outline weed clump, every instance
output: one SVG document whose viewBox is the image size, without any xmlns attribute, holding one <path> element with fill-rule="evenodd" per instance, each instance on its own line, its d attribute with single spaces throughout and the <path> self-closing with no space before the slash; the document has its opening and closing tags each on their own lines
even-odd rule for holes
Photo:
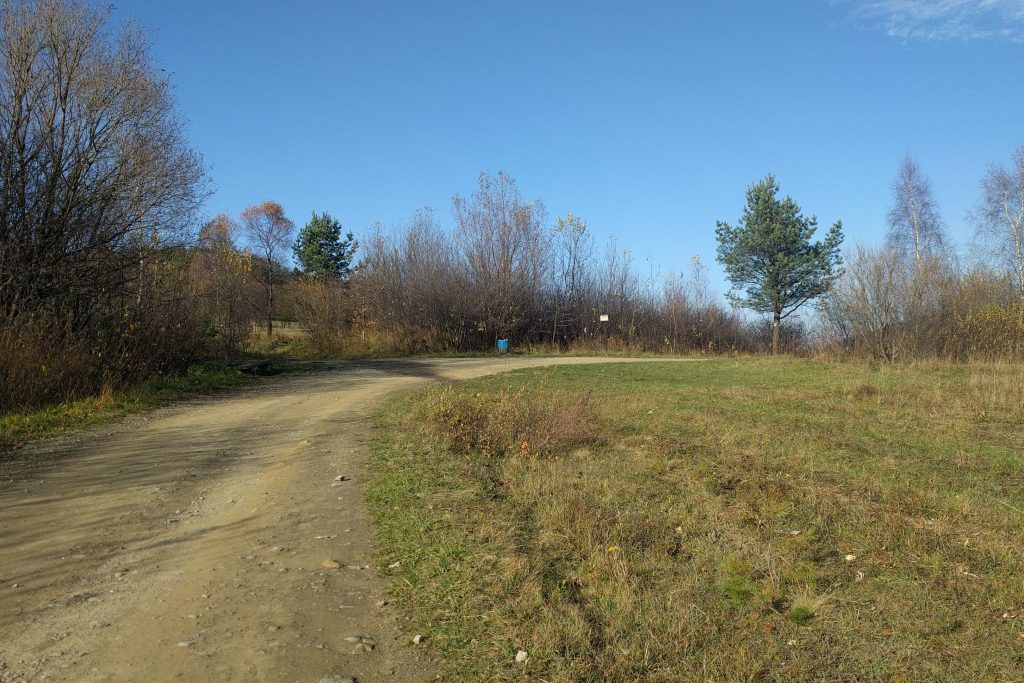
<svg viewBox="0 0 1024 683">
<path fill-rule="evenodd" d="M 512 455 L 543 457 L 585 446 L 595 445 L 601 442 L 589 391 L 549 393 L 535 389 L 503 387 L 494 392 L 476 393 L 450 386 L 435 392 L 428 403 L 430 420 L 441 430 L 452 451 L 461 453 L 476 452 L 486 456 L 502 457 Z"/>
<path fill-rule="evenodd" d="M 790 611 L 788 615 L 790 620 L 799 625 L 807 625 L 814 617 L 814 611 L 808 606 L 801 605 L 799 606 L 794 606 Z"/>
</svg>

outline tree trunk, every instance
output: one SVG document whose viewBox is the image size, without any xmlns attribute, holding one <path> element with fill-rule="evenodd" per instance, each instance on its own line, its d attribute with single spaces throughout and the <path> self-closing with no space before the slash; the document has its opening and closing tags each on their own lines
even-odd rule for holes
<svg viewBox="0 0 1024 683">
<path fill-rule="evenodd" d="M 267 334 L 268 338 L 272 337 L 273 327 L 272 316 L 273 318 L 273 271 L 272 260 L 268 258 L 268 295 L 267 318 Z"/>
<path fill-rule="evenodd" d="M 1024 238 L 1018 237 L 1015 241 L 1016 270 L 1018 279 L 1019 291 L 1021 299 L 1024 300 Z M 1020 233 L 1024 231 L 1016 231 Z"/>
<path fill-rule="evenodd" d="M 781 311 L 775 310 L 772 327 L 772 355 L 776 355 L 779 353 L 780 341 L 781 315 Z"/>
<path fill-rule="evenodd" d="M 910 198 L 911 205 L 910 210 L 913 236 L 914 258 L 915 267 L 919 267 L 921 263 L 921 253 L 920 240 L 921 242 L 919 219 L 916 205 L 913 193 L 915 191 L 913 187 L 908 187 L 908 194 Z"/>
</svg>

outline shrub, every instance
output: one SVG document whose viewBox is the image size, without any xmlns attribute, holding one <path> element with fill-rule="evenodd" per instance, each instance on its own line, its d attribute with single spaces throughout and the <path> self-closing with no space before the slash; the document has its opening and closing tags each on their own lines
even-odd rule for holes
<svg viewBox="0 0 1024 683">
<path fill-rule="evenodd" d="M 600 438 L 594 427 L 596 421 L 591 401 L 591 392 L 561 392 L 550 394 L 522 389 L 514 391 L 507 386 L 496 392 L 472 393 L 449 386 L 437 392 L 430 402 L 430 419 L 441 429 L 453 451 L 464 453 L 474 451 L 486 456 L 500 457 L 509 455 L 544 456 L 599 442 Z"/>
<path fill-rule="evenodd" d="M 97 375 L 94 360 L 86 342 L 64 329 L 56 329 L 34 320 L 26 320 L 18 326 L 0 327 L 0 384 L 4 389 L 0 393 L 0 414 L 24 406 L 59 401 L 67 397 L 81 396 L 96 386 Z"/>
<path fill-rule="evenodd" d="M 106 385 L 116 389 L 147 379 L 175 373 L 186 368 L 200 353 L 202 341 L 199 326 L 194 314 L 194 300 L 183 283 L 183 273 L 174 263 L 152 265 L 138 303 L 116 297 L 93 301 L 91 324 L 76 324 L 62 307 L 41 308 L 14 319 L 0 319 L 0 412 L 37 408 L 43 405 L 75 400 L 98 392 Z"/>
<path fill-rule="evenodd" d="M 1016 360 L 1024 357 L 1024 302 L 1017 302 L 1007 306 L 990 304 L 968 312 L 958 321 L 957 331 L 962 340 L 964 355 L 974 358 Z"/>
<path fill-rule="evenodd" d="M 306 329 L 310 343 L 317 352 L 324 355 L 340 355 L 345 342 L 345 336 L 350 327 L 351 301 L 345 294 L 345 285 L 338 280 L 328 279 L 304 279 L 295 284 L 295 299 L 297 316 Z"/>
</svg>

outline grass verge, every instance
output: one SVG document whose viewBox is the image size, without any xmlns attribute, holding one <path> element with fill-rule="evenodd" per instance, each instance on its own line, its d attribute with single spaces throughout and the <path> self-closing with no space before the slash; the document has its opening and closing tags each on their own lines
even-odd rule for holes
<svg viewBox="0 0 1024 683">
<path fill-rule="evenodd" d="M 454 680 L 719 680 L 917 681 L 1018 680 L 1024 660 L 1024 369 L 1019 366 L 947 366 L 875 367 L 865 364 L 754 358 L 697 363 L 575 366 L 535 369 L 427 391 L 394 402 L 380 415 L 367 499 L 376 520 L 382 565 L 391 567 L 393 595 Z M 528 652 L 528 662 L 514 662 L 519 650 Z"/>
<path fill-rule="evenodd" d="M 17 448 L 30 439 L 51 436 L 122 418 L 127 415 L 148 410 L 168 402 L 190 396 L 238 386 L 253 381 L 253 376 L 240 374 L 235 370 L 221 365 L 193 365 L 185 373 L 152 379 L 124 390 L 107 390 L 97 396 L 59 404 L 28 412 L 11 413 L 0 415 L 0 452 Z"/>
</svg>

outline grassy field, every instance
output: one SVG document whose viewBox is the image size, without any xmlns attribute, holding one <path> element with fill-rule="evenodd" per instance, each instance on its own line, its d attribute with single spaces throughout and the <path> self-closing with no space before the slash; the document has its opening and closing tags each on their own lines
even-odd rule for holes
<svg viewBox="0 0 1024 683">
<path fill-rule="evenodd" d="M 253 381 L 253 376 L 240 374 L 233 369 L 218 365 L 195 365 L 183 374 L 156 378 L 122 391 L 112 390 L 93 397 L 57 404 L 33 411 L 0 414 L 0 458 L 3 451 L 17 448 L 30 439 L 56 435 L 61 433 L 115 420 L 127 415 L 144 411 L 174 400 L 237 386 Z"/>
<path fill-rule="evenodd" d="M 637 680 L 994 681 L 1024 680 L 1024 368 L 1011 366 L 949 366 L 879 367 L 786 359 L 722 359 L 699 363 L 575 366 L 531 370 L 423 392 L 392 403 L 380 417 L 368 496 L 396 600 L 454 680 L 617 681 Z M 524 664 L 513 661 L 520 649 L 529 655 Z"/>
</svg>

